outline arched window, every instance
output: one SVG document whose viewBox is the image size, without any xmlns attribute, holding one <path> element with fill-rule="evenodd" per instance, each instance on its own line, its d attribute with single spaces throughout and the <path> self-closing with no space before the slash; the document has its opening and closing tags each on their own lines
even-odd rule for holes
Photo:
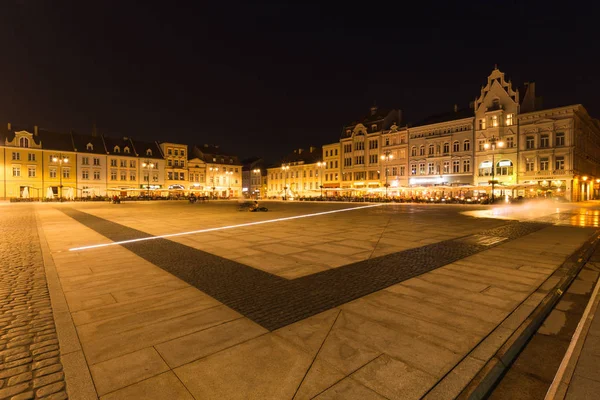
<svg viewBox="0 0 600 400">
<path fill-rule="evenodd" d="M 419 151 L 419 155 L 424 156 L 425 154 L 425 147 L 422 145 L 421 144 Z"/>
<path fill-rule="evenodd" d="M 453 151 L 456 152 L 460 151 L 460 146 L 459 141 L 454 141 L 453 144 Z"/>
<path fill-rule="evenodd" d="M 93 151 L 93 145 L 90 143 L 89 142 L 86 146 L 86 149 L 89 151 Z"/>
<path fill-rule="evenodd" d="M 468 140 L 464 140 L 463 147 L 463 151 L 470 151 L 470 140 L 466 139 Z"/>
<path fill-rule="evenodd" d="M 120 153 L 120 149 L 119 146 L 115 146 L 113 150 L 115 153 Z"/>
<path fill-rule="evenodd" d="M 147 149 L 146 154 L 148 156 L 152 156 L 152 151 L 151 149 Z"/>
<path fill-rule="evenodd" d="M 434 155 L 434 145 L 430 144 L 432 145 L 429 145 L 428 150 L 428 155 Z"/>
<path fill-rule="evenodd" d="M 447 154 L 448 153 L 450 152 L 450 146 L 449 142 L 445 142 L 447 143 L 444 143 L 443 149 L 443 153 Z"/>
<path fill-rule="evenodd" d="M 19 146 L 22 147 L 29 147 L 29 139 L 25 137 L 21 137 L 19 140 Z"/>
<path fill-rule="evenodd" d="M 416 156 L 417 154 L 417 150 L 416 146 L 412 146 L 411 151 L 411 156 Z"/>
<path fill-rule="evenodd" d="M 513 173 L 513 165 L 512 161 L 508 160 L 501 160 L 496 163 L 496 175 L 506 176 L 508 175 L 512 175 Z"/>
<path fill-rule="evenodd" d="M 128 154 L 130 153 L 130 151 L 129 147 L 126 146 L 124 149 L 124 152 Z"/>
</svg>

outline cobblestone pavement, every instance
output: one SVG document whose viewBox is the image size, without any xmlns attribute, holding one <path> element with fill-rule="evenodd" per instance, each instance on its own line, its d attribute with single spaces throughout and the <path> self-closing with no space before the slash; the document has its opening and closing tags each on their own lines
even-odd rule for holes
<svg viewBox="0 0 600 400">
<path fill-rule="evenodd" d="M 290 280 L 196 249 L 165 239 L 128 243 L 123 246 L 151 263 L 176 276 L 237 311 L 267 329 L 274 330 L 414 277 L 490 248 L 498 244 L 524 236 L 549 225 L 541 223 L 511 222 L 497 228 L 485 230 L 476 235 L 439 242 L 359 262 L 296 279 Z M 68 215 L 83 224 L 114 241 L 152 236 L 145 233 L 84 212 L 72 209 L 61 209 Z"/>
<path fill-rule="evenodd" d="M 46 279 L 35 219 L 34 208 L 29 206 L 19 206 L 3 209 L 0 215 L 0 399 L 20 400 L 39 398 L 57 400 L 67 398 L 63 369 L 60 359 L 59 347 Z"/>
</svg>

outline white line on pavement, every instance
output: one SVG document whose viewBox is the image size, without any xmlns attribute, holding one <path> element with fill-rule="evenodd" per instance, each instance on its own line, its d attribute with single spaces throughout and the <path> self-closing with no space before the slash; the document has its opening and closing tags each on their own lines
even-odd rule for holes
<svg viewBox="0 0 600 400">
<path fill-rule="evenodd" d="M 68 251 L 78 251 L 131 243 L 157 239 L 180 236 L 224 230 L 250 226 L 272 223 L 291 220 L 318 216 L 355 210 L 382 206 L 384 204 L 373 204 L 375 205 L 370 205 L 322 212 L 295 216 L 255 222 L 212 228 L 178 233 L 161 235 L 115 242 L 71 248 Z"/>
</svg>

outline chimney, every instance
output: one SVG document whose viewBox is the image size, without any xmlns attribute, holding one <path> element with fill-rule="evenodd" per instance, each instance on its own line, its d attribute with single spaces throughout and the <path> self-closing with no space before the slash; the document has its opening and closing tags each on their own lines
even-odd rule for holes
<svg viewBox="0 0 600 400">
<path fill-rule="evenodd" d="M 316 147 L 312 146 L 310 146 L 310 153 L 314 152 L 316 149 Z"/>
<path fill-rule="evenodd" d="M 522 100 L 521 105 L 521 109 L 520 111 L 524 113 L 534 111 L 536 108 L 535 86 L 535 82 L 525 82 L 525 93 Z"/>
<path fill-rule="evenodd" d="M 301 148 L 299 149 L 298 150 L 298 154 L 301 154 L 303 151 L 303 149 Z"/>
<path fill-rule="evenodd" d="M 458 106 L 456 103 L 454 106 L 454 112 L 456 113 L 458 110 Z"/>
<path fill-rule="evenodd" d="M 7 126 L 7 130 L 10 131 L 12 130 L 11 123 L 8 123 Z"/>
<path fill-rule="evenodd" d="M 97 130 L 96 125 L 94 122 L 92 128 L 92 134 L 91 132 L 92 137 L 97 137 Z"/>
<path fill-rule="evenodd" d="M 38 126 L 34 126 L 34 136 L 38 136 Z"/>
<path fill-rule="evenodd" d="M 370 115 L 374 115 L 376 114 L 378 109 L 376 105 L 373 105 L 370 109 Z"/>
</svg>

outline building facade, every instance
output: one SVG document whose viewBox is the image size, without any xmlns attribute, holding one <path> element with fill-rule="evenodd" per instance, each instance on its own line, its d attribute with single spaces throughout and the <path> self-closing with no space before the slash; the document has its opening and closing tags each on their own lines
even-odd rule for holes
<svg viewBox="0 0 600 400">
<path fill-rule="evenodd" d="M 214 198 L 242 198 L 242 165 L 238 157 L 225 152 L 217 146 L 205 144 L 203 145 L 196 145 L 191 148 L 190 160 L 194 160 L 194 171 L 197 171 L 199 179 L 203 173 L 204 181 L 202 184 L 198 183 L 198 187 L 202 186 L 204 195 Z M 195 167 L 200 166 L 202 161 L 204 170 Z"/>
<path fill-rule="evenodd" d="M 337 143 L 328 144 L 323 146 L 323 162 L 325 163 L 324 180 L 323 186 L 327 196 L 333 196 L 338 193 L 340 188 L 341 154 L 341 145 L 338 141 Z"/>
<path fill-rule="evenodd" d="M 273 198 L 292 199 L 321 197 L 325 190 L 323 178 L 326 170 L 323 160 L 322 148 L 310 147 L 307 151 L 300 149 L 295 150 L 290 154 L 283 158 L 280 166 L 267 169 L 268 183 L 268 197 Z"/>
</svg>

